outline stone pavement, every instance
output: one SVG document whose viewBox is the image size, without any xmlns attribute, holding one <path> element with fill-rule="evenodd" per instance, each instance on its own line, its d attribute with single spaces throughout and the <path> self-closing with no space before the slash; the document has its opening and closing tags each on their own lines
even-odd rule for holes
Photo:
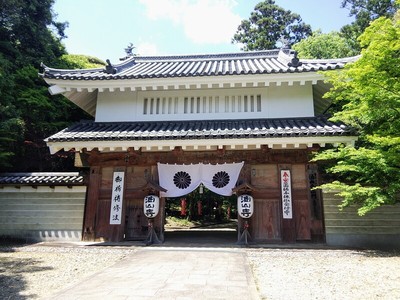
<svg viewBox="0 0 400 300">
<path fill-rule="evenodd" d="M 259 299 L 252 273 L 246 259 L 245 252 L 239 248 L 183 247 L 168 247 L 159 246 L 155 247 L 141 247 L 133 254 L 113 266 L 93 275 L 80 283 L 52 296 L 51 299 L 133 299 L 137 300 L 146 299 L 232 299 L 248 300 Z"/>
</svg>

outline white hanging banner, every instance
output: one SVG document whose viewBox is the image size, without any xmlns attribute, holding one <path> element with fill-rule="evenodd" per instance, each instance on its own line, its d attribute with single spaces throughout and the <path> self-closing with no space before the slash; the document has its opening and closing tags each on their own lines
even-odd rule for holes
<svg viewBox="0 0 400 300">
<path fill-rule="evenodd" d="M 163 197 L 177 197 L 185 195 L 191 192 L 196 189 L 201 182 L 201 174 L 199 169 L 199 165 L 176 165 L 164 164 L 158 163 L 158 167 L 159 181 L 160 186 L 167 190 L 167 192 L 162 192 L 159 194 Z"/>
<path fill-rule="evenodd" d="M 282 204 L 282 208 L 283 218 L 286 219 L 292 219 L 292 204 L 291 183 L 291 177 L 290 170 L 281 170 L 281 184 Z"/>
<path fill-rule="evenodd" d="M 206 188 L 215 193 L 225 196 L 232 196 L 232 190 L 235 186 L 239 176 L 242 167 L 244 163 L 242 162 L 240 163 L 218 164 L 214 165 L 208 164 L 207 165 L 203 164 L 201 166 L 202 178 L 202 182 Z"/>
<path fill-rule="evenodd" d="M 171 165 L 158 163 L 159 185 L 167 190 L 167 192 L 161 192 L 161 197 L 177 197 L 185 195 L 193 191 L 202 183 L 210 190 L 218 194 L 226 196 L 232 195 L 232 190 L 235 186 L 239 176 L 242 167 L 244 163 L 221 164 L 212 165 L 210 164 L 182 165 Z"/>
<path fill-rule="evenodd" d="M 117 225 L 121 224 L 121 220 L 123 203 L 123 194 L 124 176 L 124 172 L 114 172 L 113 175 L 112 196 L 111 200 L 110 215 L 110 224 L 114 225 L 116 224 Z"/>
</svg>

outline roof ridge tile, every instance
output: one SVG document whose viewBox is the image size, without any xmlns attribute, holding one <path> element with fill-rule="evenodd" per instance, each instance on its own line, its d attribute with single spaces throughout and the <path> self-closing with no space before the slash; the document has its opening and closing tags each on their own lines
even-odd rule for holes
<svg viewBox="0 0 400 300">
<path fill-rule="evenodd" d="M 61 80 L 120 80 L 136 78 L 166 78 L 183 76 L 187 77 L 206 76 L 220 76 L 250 74 L 263 74 L 293 72 L 311 72 L 319 70 L 326 70 L 343 68 L 346 63 L 356 60 L 359 57 L 336 59 L 312 60 L 301 60 L 302 65 L 298 67 L 289 67 L 289 63 L 292 58 L 292 50 L 274 49 L 276 50 L 270 50 L 215 54 L 183 55 L 159 56 L 135 56 L 121 63 L 112 66 L 116 70 L 116 74 L 107 74 L 106 69 L 99 68 L 93 69 L 70 70 L 50 68 L 44 65 L 44 72 L 40 75 L 45 78 Z M 198 69 L 202 65 L 201 70 Z"/>
</svg>

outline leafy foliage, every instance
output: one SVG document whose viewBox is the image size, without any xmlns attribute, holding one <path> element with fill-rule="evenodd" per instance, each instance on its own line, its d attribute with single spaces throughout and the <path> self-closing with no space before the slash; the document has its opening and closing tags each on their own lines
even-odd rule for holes
<svg viewBox="0 0 400 300">
<path fill-rule="evenodd" d="M 73 69 L 82 68 L 86 69 L 93 68 L 98 68 L 103 67 L 107 64 L 105 62 L 95 57 L 88 56 L 84 55 L 68 54 L 63 54 L 58 60 L 55 64 L 54 67 L 64 69 Z"/>
<path fill-rule="evenodd" d="M 340 180 L 321 186 L 328 189 L 339 190 L 340 195 L 344 197 L 342 208 L 355 203 L 360 204 L 359 214 L 362 215 L 383 204 L 391 204 L 399 201 L 400 181 L 400 39 L 400 19 L 398 14 L 392 19 L 381 17 L 373 22 L 360 37 L 360 44 L 363 48 L 361 58 L 352 64 L 346 66 L 343 72 L 327 74 L 334 87 L 326 96 L 333 99 L 342 106 L 342 110 L 334 114 L 333 120 L 340 120 L 358 129 L 360 135 L 356 148 L 343 147 L 333 150 L 327 150 L 316 155 L 314 161 L 332 161 L 337 162 L 326 170 L 336 175 Z"/>
<path fill-rule="evenodd" d="M 341 28 L 340 32 L 332 32 L 324 34 L 319 30 L 312 33 L 312 35 L 292 46 L 298 53 L 299 57 L 304 58 L 314 58 L 318 59 L 329 58 L 337 58 L 353 56 L 360 54 L 361 50 L 361 46 L 358 38 L 370 24 L 374 20 L 382 16 L 389 18 L 393 17 L 396 10 L 396 4 L 394 0 L 343 0 L 341 6 L 350 10 L 350 15 L 356 19 L 350 24 L 346 25 Z"/>
<path fill-rule="evenodd" d="M 347 41 L 356 52 L 361 52 L 361 46 L 358 41 L 358 38 L 372 22 L 380 17 L 384 17 L 389 18 L 393 17 L 396 11 L 396 0 L 342 0 L 341 4 L 342 8 L 348 8 L 350 13 L 349 15 L 355 17 L 355 21 L 348 25 L 343 26 L 341 30 L 341 34 Z"/>
<path fill-rule="evenodd" d="M 320 31 L 316 31 L 310 36 L 302 40 L 293 46 L 292 48 L 297 51 L 300 58 L 317 59 L 341 58 L 346 57 L 354 56 L 358 54 L 348 43 L 346 39 L 341 36 L 338 32 L 332 32 L 324 34 Z"/>
<path fill-rule="evenodd" d="M 33 0 L 28 2 L 23 0 L 3 0 L 0 7 L 0 39 L 2 47 L 2 52 L 6 58 L 14 58 L 15 66 L 21 66 L 29 64 L 35 65 L 39 65 L 42 60 L 52 61 L 64 53 L 65 49 L 60 42 L 65 36 L 64 31 L 68 24 L 64 23 L 56 22 L 51 8 L 55 0 Z"/>
<path fill-rule="evenodd" d="M 39 171 L 64 170 L 72 167 L 71 159 L 67 162 L 64 158 L 71 155 L 62 152 L 58 157 L 51 157 L 48 149 L 43 139 L 67 126 L 73 121 L 88 117 L 85 113 L 61 96 L 53 97 L 49 94 L 46 83 L 38 76 L 40 63 L 45 62 L 50 65 L 64 67 L 79 67 L 96 66 L 103 63 L 93 58 L 86 59 L 82 56 L 68 56 L 61 42 L 65 36 L 64 31 L 68 24 L 55 21 L 55 15 L 52 10 L 54 0 L 34 0 L 30 1 L 16 0 L 2 0 L 0 7 L 0 158 L 0 171 Z"/>
<path fill-rule="evenodd" d="M 287 11 L 275 4 L 275 0 L 266 0 L 257 4 L 248 20 L 243 20 L 239 26 L 232 40 L 233 43 L 243 43 L 243 50 L 256 50 L 275 49 L 279 40 L 285 40 L 289 44 L 286 46 L 290 46 L 311 35 L 311 27 L 303 22 L 300 15 Z"/>
<path fill-rule="evenodd" d="M 395 14 L 397 9 L 395 0 L 342 0 L 342 5 L 341 3 L 342 8 L 349 8 L 350 12 L 350 16 L 355 16 L 357 20 L 365 20 L 366 25 L 364 29 L 368 26 L 370 21 L 376 19 L 380 17 L 392 18 Z"/>
</svg>

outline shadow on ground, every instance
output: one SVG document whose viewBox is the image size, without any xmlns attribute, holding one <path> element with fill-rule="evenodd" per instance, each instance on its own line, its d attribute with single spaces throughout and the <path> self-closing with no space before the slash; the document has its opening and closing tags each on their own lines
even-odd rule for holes
<svg viewBox="0 0 400 300">
<path fill-rule="evenodd" d="M 187 230 L 183 230 L 165 231 L 165 242 L 161 245 L 164 247 L 177 247 L 175 246 L 184 247 L 237 247 L 237 238 L 238 238 L 236 230 L 218 230 L 196 229 L 191 229 Z"/>
<path fill-rule="evenodd" d="M 24 295 L 23 293 L 26 289 L 26 282 L 24 279 L 24 274 L 45 271 L 53 268 L 39 266 L 41 261 L 29 258 L 22 258 L 18 253 L 17 248 L 22 247 L 24 244 L 17 242 L 13 245 L 13 241 L 7 240 L 7 243 L 0 245 L 0 299 L 14 299 L 18 300 L 23 299 L 33 299 L 37 298 L 37 295 Z"/>
</svg>

